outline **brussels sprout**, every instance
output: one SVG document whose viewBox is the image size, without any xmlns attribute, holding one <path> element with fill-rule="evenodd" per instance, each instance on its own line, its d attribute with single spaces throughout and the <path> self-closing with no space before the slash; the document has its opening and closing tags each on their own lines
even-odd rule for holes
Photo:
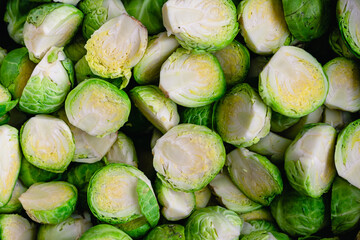
<svg viewBox="0 0 360 240">
<path fill-rule="evenodd" d="M 161 239 L 172 240 L 180 240 L 185 239 L 185 235 L 184 233 L 185 229 L 182 225 L 176 224 L 164 224 L 158 226 L 151 230 L 144 240 L 157 240 Z"/>
<path fill-rule="evenodd" d="M 105 78 L 113 78 L 124 77 L 129 80 L 131 76 L 131 71 L 130 69 L 136 65 L 144 55 L 147 45 L 148 37 L 147 30 L 140 22 L 126 14 L 121 14 L 120 16 L 113 18 L 105 23 L 97 30 L 93 34 L 84 47 L 87 51 L 85 58 L 89 65 L 91 71 L 95 74 Z"/>
<path fill-rule="evenodd" d="M 333 184 L 332 188 L 331 199 L 331 226 L 333 234 L 340 234 L 347 231 L 354 229 L 357 225 L 360 219 L 360 201 L 359 203 L 360 195 L 360 189 L 353 186 L 346 181 L 339 177 L 336 177 Z"/>
<path fill-rule="evenodd" d="M 155 145 L 158 139 L 163 135 L 158 129 L 154 128 L 151 136 L 150 145 L 151 150 Z"/>
<path fill-rule="evenodd" d="M 74 156 L 75 146 L 73 136 L 69 127 L 63 120 L 47 115 L 36 115 L 28 120 L 21 128 L 20 135 L 20 141 L 23 153 L 27 161 L 28 161 L 35 166 L 44 170 L 59 173 L 64 172 L 67 168 Z"/>
<path fill-rule="evenodd" d="M 360 119 L 354 121 L 341 131 L 338 136 L 335 148 L 335 155 L 334 157 L 336 169 L 339 176 L 343 178 L 356 187 L 360 189 L 360 179 L 359 177 L 360 167 L 358 155 L 360 146 Z"/>
<path fill-rule="evenodd" d="M 282 0 L 283 9 L 286 22 L 289 29 L 291 33 L 297 40 L 302 41 L 310 41 L 314 39 L 318 38 L 324 34 L 328 29 L 330 25 L 329 23 L 332 9 L 328 6 L 331 4 L 331 0 L 319 0 L 311 1 L 301 0 L 297 1 L 289 0 Z"/>
<path fill-rule="evenodd" d="M 153 162 L 153 166 L 157 172 L 157 176 L 167 185 L 175 190 L 184 191 L 198 191 L 204 187 L 214 178 L 224 165 L 225 161 L 225 149 L 222 141 L 219 135 L 208 128 L 204 126 L 189 124 L 179 124 L 171 129 L 158 140 L 152 150 L 154 155 Z"/>
<path fill-rule="evenodd" d="M 0 47 L 0 68 L 2 64 L 6 55 L 7 55 L 7 53 L 6 49 L 4 49 Z"/>
<path fill-rule="evenodd" d="M 12 126 L 6 125 L 2 125 L 0 128 L 0 144 L 1 148 L 0 161 L 0 207 L 6 206 L 6 204 L 10 201 L 12 193 L 16 183 L 20 169 L 21 159 L 21 152 L 19 144 L 18 130 Z"/>
<path fill-rule="evenodd" d="M 359 65 L 353 60 L 347 59 L 343 57 L 338 57 L 333 59 L 324 65 L 324 70 L 329 80 L 329 91 L 324 104 L 331 109 L 337 109 L 352 112 L 356 112 L 360 110 L 360 72 Z"/>
<path fill-rule="evenodd" d="M 52 113 L 61 108 L 70 89 L 74 83 L 74 71 L 72 63 L 70 59 L 68 59 L 62 49 L 57 47 L 51 47 L 33 71 L 23 91 L 19 101 L 19 108 L 24 112 L 32 114 L 41 114 Z"/>
<path fill-rule="evenodd" d="M 124 91 L 120 90 L 110 83 L 100 79 L 89 79 L 89 80 L 82 82 L 73 89 L 68 95 L 65 102 L 65 111 L 68 119 L 71 124 L 80 129 L 93 136 L 102 137 L 117 131 L 121 127 L 122 127 L 127 120 L 130 113 L 131 104 L 128 96 Z"/>
<path fill-rule="evenodd" d="M 83 13 L 78 9 L 72 5 L 59 3 L 49 3 L 38 6 L 30 11 L 25 23 L 23 32 L 25 45 L 29 51 L 30 59 L 34 62 L 38 63 L 52 46 L 63 47 L 69 42 L 77 30 L 81 23 L 83 18 Z"/>
<path fill-rule="evenodd" d="M 87 230 L 79 239 L 80 240 L 105 240 L 109 239 L 114 240 L 131 240 L 133 239 L 126 234 L 126 233 L 119 229 L 111 225 L 107 224 L 99 224 Z"/>
<path fill-rule="evenodd" d="M 145 217 L 140 217 L 125 223 L 114 225 L 123 231 L 131 237 L 135 239 L 142 237 L 152 228 Z"/>
<path fill-rule="evenodd" d="M 80 10 L 82 10 L 85 14 L 85 15 L 82 27 L 82 33 L 85 38 L 89 39 L 94 32 L 98 29 L 107 21 L 111 19 L 121 15 L 121 14 L 126 13 L 123 3 L 119 0 L 95 0 L 97 1 L 89 0 L 83 0 L 79 5 Z"/>
<path fill-rule="evenodd" d="M 323 114 L 323 122 L 328 124 L 335 128 L 336 130 L 340 130 L 350 123 L 353 120 L 352 117 L 351 113 L 339 110 L 335 110 L 327 108 L 325 108 Z"/>
<path fill-rule="evenodd" d="M 102 168 L 93 175 L 89 183 L 87 196 L 90 209 L 95 216 L 101 221 L 113 224 L 121 224 L 130 222 L 130 221 L 144 217 L 146 218 L 145 224 L 149 224 L 152 228 L 157 224 L 160 216 L 158 204 L 149 179 L 138 169 L 129 165 L 118 163 L 113 163 Z"/>
<path fill-rule="evenodd" d="M 0 81 L 9 91 L 15 99 L 19 99 L 21 97 L 23 90 L 35 67 L 35 65 L 29 58 L 29 54 L 27 49 L 24 47 L 22 48 L 18 48 L 11 51 L 7 54 L 1 66 L 0 73 Z"/>
<path fill-rule="evenodd" d="M 72 214 L 69 218 L 55 225 L 46 224 L 40 225 L 37 235 L 37 240 L 47 240 L 51 239 L 64 240 L 74 240 L 79 239 L 82 234 L 90 228 L 92 227 L 91 219 L 89 213 L 86 212 L 82 215 L 76 214 Z"/>
<path fill-rule="evenodd" d="M 166 97 L 162 91 L 155 85 L 147 85 L 145 86 L 138 86 L 134 88 L 129 91 L 129 95 L 132 101 L 135 105 L 151 123 L 163 133 L 165 133 L 174 126 L 179 123 L 180 119 L 177 109 L 177 105 L 170 99 Z"/>
<path fill-rule="evenodd" d="M 234 212 L 226 209 L 219 206 L 211 206 L 213 207 L 208 207 L 197 210 L 191 215 L 186 224 L 185 229 L 185 239 L 189 240 L 198 239 L 214 240 L 218 239 L 227 240 L 234 240 L 239 238 L 241 229 L 243 224 L 243 220 Z"/>
<path fill-rule="evenodd" d="M 305 116 L 300 118 L 296 123 L 285 131 L 283 133 L 284 136 L 290 139 L 294 139 L 306 124 L 317 123 L 321 122 L 322 118 L 322 115 L 324 110 L 324 106 L 322 105 L 314 111 L 309 114 Z"/>
<path fill-rule="evenodd" d="M 207 127 L 213 130 L 214 130 L 215 127 L 214 110 L 216 108 L 216 104 L 212 103 L 201 107 L 187 108 L 181 108 L 179 109 L 180 121 L 182 123 L 189 123 L 206 126 Z"/>
<path fill-rule="evenodd" d="M 327 95 L 329 87 L 328 80 L 320 64 L 317 60 L 304 50 L 300 48 L 292 46 L 284 46 L 279 49 L 262 71 L 259 78 L 259 91 L 260 95 L 266 104 L 270 106 L 275 111 L 289 117 L 302 117 L 314 111 L 323 104 Z"/>
<path fill-rule="evenodd" d="M 240 239 L 244 240 L 292 240 L 286 234 L 274 231 L 260 230 L 258 231 L 254 231 Z"/>
<path fill-rule="evenodd" d="M 248 235 L 256 231 L 276 231 L 278 230 L 274 223 L 271 222 L 266 220 L 252 220 L 247 222 L 245 221 L 244 223 L 241 232 L 241 236 Z"/>
<path fill-rule="evenodd" d="M 10 199 L 6 205 L 2 207 L 0 207 L 0 214 L 7 213 L 12 213 L 19 212 L 22 210 L 22 206 L 19 200 L 18 201 L 19 196 L 27 190 L 27 188 L 20 182 L 22 181 L 17 180 L 16 182 Z"/>
<path fill-rule="evenodd" d="M 114 143 L 106 154 L 104 158 L 104 160 L 106 164 L 115 163 L 123 163 L 137 167 L 138 163 L 137 155 L 135 147 L 133 141 L 127 136 L 123 133 L 122 132 L 118 132 L 117 138 Z"/>
<path fill-rule="evenodd" d="M 264 207 L 247 213 L 241 214 L 240 217 L 246 222 L 250 222 L 256 220 L 265 220 L 271 222 L 275 221 L 274 220 L 269 209 Z"/>
<path fill-rule="evenodd" d="M 287 149 L 285 155 L 285 164 L 284 166 L 287 178 L 291 186 L 297 191 L 310 197 L 317 198 L 330 189 L 332 181 L 334 180 L 336 173 L 334 162 L 334 154 L 337 131 L 330 125 L 322 123 L 306 124 Z"/>
<path fill-rule="evenodd" d="M 225 0 L 172 0 L 168 0 L 163 6 L 162 10 L 163 14 L 163 23 L 169 35 L 173 34 L 177 39 L 183 48 L 189 49 L 210 51 L 214 51 L 222 49 L 232 42 L 238 32 L 238 25 L 235 6 L 231 1 Z"/>
<path fill-rule="evenodd" d="M 272 112 L 271 121 L 271 126 L 270 130 L 274 132 L 282 132 L 287 129 L 291 127 L 297 123 L 298 121 L 299 123 L 300 118 L 294 118 L 285 116 L 276 112 Z"/>
<path fill-rule="evenodd" d="M 291 44 L 292 37 L 287 27 L 283 11 L 281 0 L 246 0 L 241 2 L 238 8 L 238 18 L 240 25 L 240 32 L 244 39 L 248 48 L 255 53 L 263 55 L 268 55 L 274 53 L 282 46 Z"/>
<path fill-rule="evenodd" d="M 360 56 L 360 45 L 359 30 L 359 26 L 358 22 L 360 21 L 360 5 L 358 1 L 354 0 L 337 0 L 336 13 L 340 31 L 344 39 L 346 44 L 354 55 L 359 58 Z"/>
<path fill-rule="evenodd" d="M 74 212 L 77 199 L 77 190 L 75 186 L 69 183 L 60 181 L 52 181 L 54 182 L 40 183 L 36 183 L 31 186 L 28 190 L 19 197 L 19 200 L 28 215 L 33 221 L 44 224 L 57 224 L 63 221 L 69 217 Z"/>
<path fill-rule="evenodd" d="M 270 132 L 268 132 L 270 133 L 263 138 L 257 143 L 249 147 L 249 151 L 250 150 L 259 154 L 270 157 L 270 160 L 275 164 L 282 164 L 284 159 L 284 155 L 287 148 L 290 144 L 291 140 L 288 139 L 274 133 Z"/>
<path fill-rule="evenodd" d="M 66 55 L 69 59 L 75 63 L 79 61 L 86 53 L 86 51 L 84 47 L 86 43 L 86 41 L 81 34 L 77 34 L 69 44 L 68 44 L 64 47 L 64 51 Z"/>
<path fill-rule="evenodd" d="M 202 52 L 192 52 L 179 47 L 163 64 L 161 70 L 159 87 L 166 95 L 176 103 L 182 106 L 189 107 L 200 107 L 211 103 L 217 100 L 223 96 L 225 92 L 226 84 L 223 72 L 219 63 L 215 56 L 210 53 Z"/>
<path fill-rule="evenodd" d="M 241 83 L 232 88 L 218 103 L 215 112 L 216 129 L 224 141 L 233 145 L 240 147 L 245 147 L 250 146 L 258 142 L 261 138 L 266 136 L 270 130 L 271 109 L 263 103 L 260 97 L 251 86 L 246 83 Z"/>
<path fill-rule="evenodd" d="M 149 41 L 144 55 L 142 59 L 135 65 L 134 70 L 134 78 L 137 83 L 142 85 L 147 84 L 155 84 L 159 81 L 161 67 L 168 57 L 178 48 L 179 44 L 177 40 L 176 40 L 174 36 L 169 36 L 164 32 L 152 37 Z"/>
<path fill-rule="evenodd" d="M 254 202 L 244 195 L 232 181 L 228 175 L 229 174 L 225 171 L 218 174 L 209 184 L 209 185 L 213 192 L 216 197 L 218 198 L 219 202 L 223 204 L 226 208 L 235 212 L 239 214 L 253 211 L 262 207 L 263 206 L 255 202 Z"/>
<path fill-rule="evenodd" d="M 234 40 L 234 41 L 224 48 L 215 52 L 214 53 L 219 62 L 224 73 L 225 78 L 227 86 L 232 86 L 236 84 L 244 81 L 247 75 L 250 68 L 250 55 L 248 50 L 245 46 L 238 42 L 239 41 Z"/>
<path fill-rule="evenodd" d="M 310 235 L 316 232 L 324 226 L 325 222 L 325 206 L 323 198 L 312 198 L 301 194 L 291 189 L 287 189 L 279 197 L 275 198 L 271 205 L 271 212 L 275 219 L 279 227 L 285 232 L 292 236 L 303 235 Z"/>
<path fill-rule="evenodd" d="M 8 0 L 6 5 L 6 9 L 4 17 L 4 21 L 8 23 L 7 30 L 9 35 L 15 42 L 19 44 L 24 45 L 24 38 L 23 33 L 24 25 L 26 21 L 27 17 L 28 14 L 31 9 L 37 6 L 37 4 L 32 2 L 28 0 Z"/>
<path fill-rule="evenodd" d="M 3 86 L 0 83 L 0 116 L 2 116 L 8 112 L 16 106 L 18 102 L 18 99 L 14 100 L 11 100 L 11 95 L 9 91 Z"/>
<path fill-rule="evenodd" d="M 30 187 L 32 184 L 40 182 L 47 182 L 61 178 L 61 174 L 48 171 L 44 170 L 33 165 L 26 160 L 25 157 L 22 157 L 21 164 L 21 166 L 19 174 L 19 178 L 26 187 Z"/>
<path fill-rule="evenodd" d="M 205 208 L 209 202 L 211 197 L 211 192 L 207 185 L 206 187 L 205 187 L 202 189 L 194 192 L 195 196 L 196 205 L 196 209 Z"/>
<path fill-rule="evenodd" d="M 27 240 L 34 240 L 36 236 L 36 226 L 25 218 L 17 214 L 1 214 L 0 217 L 0 238 L 3 240 L 12 240 L 16 239 Z"/>
<path fill-rule="evenodd" d="M 338 55 L 342 57 L 351 58 L 355 58 L 354 54 L 350 51 L 341 35 L 339 28 L 336 26 L 332 31 L 329 36 L 329 43 L 333 51 Z"/>
<path fill-rule="evenodd" d="M 6 124 L 8 124 L 10 120 L 10 116 L 9 113 L 7 113 L 1 116 L 0 117 L 0 126 Z"/>
<path fill-rule="evenodd" d="M 156 178 L 155 185 L 155 190 L 159 204 L 164 207 L 161 210 L 162 215 L 169 221 L 176 221 L 187 218 L 192 212 L 196 206 L 196 200 L 194 192 L 186 192 L 176 191 L 164 185 L 159 178 Z"/>
<path fill-rule="evenodd" d="M 268 206 L 275 197 L 277 195 L 281 193 L 283 189 L 283 183 L 279 169 L 265 157 L 250 151 L 244 148 L 236 148 L 236 149 L 227 154 L 226 164 L 231 178 L 233 182 L 246 196 L 252 200 L 265 206 Z"/>
</svg>

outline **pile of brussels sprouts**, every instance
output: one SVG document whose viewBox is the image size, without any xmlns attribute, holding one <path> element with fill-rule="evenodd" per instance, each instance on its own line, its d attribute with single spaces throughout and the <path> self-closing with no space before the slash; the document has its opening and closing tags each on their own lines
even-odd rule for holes
<svg viewBox="0 0 360 240">
<path fill-rule="evenodd" d="M 133 239 L 156 240 L 288 240 L 333 239 L 360 240 L 360 0 L 352 0 L 114 0 L 6 0 L 0 2 L 1 17 L 0 60 L 0 240 L 106 240 L 129 240 Z"/>
</svg>

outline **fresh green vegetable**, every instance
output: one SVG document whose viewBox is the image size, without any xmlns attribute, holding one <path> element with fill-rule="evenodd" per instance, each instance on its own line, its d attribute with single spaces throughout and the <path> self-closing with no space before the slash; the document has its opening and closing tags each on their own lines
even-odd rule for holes
<svg viewBox="0 0 360 240">
<path fill-rule="evenodd" d="M 254 231 L 240 239 L 245 240 L 289 240 L 292 238 L 289 238 L 286 234 L 274 231 L 260 230 L 258 231 Z"/>
<path fill-rule="evenodd" d="M 278 230 L 275 224 L 272 222 L 266 220 L 262 220 L 262 219 L 260 220 L 251 220 L 247 222 L 246 220 L 244 223 L 241 232 L 241 236 L 248 235 L 256 231 L 276 231 Z M 250 238 L 251 235 L 247 237 Z"/>
<path fill-rule="evenodd" d="M 207 186 L 202 189 L 194 192 L 195 196 L 196 205 L 196 209 L 205 208 L 208 204 L 210 200 L 211 196 L 211 192 L 208 186 Z"/>
<path fill-rule="evenodd" d="M 111 225 L 107 224 L 99 224 L 87 230 L 79 239 L 80 240 L 105 240 L 109 239 L 114 240 L 131 240 L 133 239 L 126 234 L 126 233 L 119 229 Z"/>
<path fill-rule="evenodd" d="M 22 181 L 18 180 L 16 182 L 10 199 L 5 206 L 1 207 L 0 208 L 0 214 L 9 213 L 16 213 L 21 211 L 22 210 L 22 206 L 18 198 L 19 198 L 21 194 L 25 192 L 28 189 L 20 182 Z"/>
<path fill-rule="evenodd" d="M 15 239 L 28 240 L 34 240 L 36 236 L 36 228 L 35 224 L 29 221 L 25 218 L 17 214 L 1 214 L 0 217 L 0 238 L 3 240 L 11 240 Z"/>
<path fill-rule="evenodd" d="M 185 235 L 184 233 L 185 229 L 182 225 L 176 224 L 162 224 L 164 225 L 159 225 L 149 232 L 150 233 L 146 236 L 145 240 L 156 240 L 160 239 L 175 240 L 180 240 L 185 239 Z"/>
</svg>

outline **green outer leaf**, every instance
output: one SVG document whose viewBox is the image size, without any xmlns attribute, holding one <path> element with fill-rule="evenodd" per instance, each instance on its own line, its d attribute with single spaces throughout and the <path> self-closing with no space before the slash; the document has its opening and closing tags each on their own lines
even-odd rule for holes
<svg viewBox="0 0 360 240">
<path fill-rule="evenodd" d="M 101 239 L 122 240 L 131 240 L 133 239 L 126 234 L 126 233 L 119 229 L 111 225 L 107 224 L 99 224 L 87 230 L 79 239 L 80 240 L 90 240 Z"/>
<path fill-rule="evenodd" d="M 61 63 L 66 71 L 67 71 L 69 78 L 69 80 L 71 84 L 71 88 L 73 88 L 75 83 L 75 73 L 74 66 L 72 62 L 69 58 L 65 58 L 67 59 L 61 61 Z"/>
<path fill-rule="evenodd" d="M 82 0 L 78 5 L 78 7 L 84 14 L 88 14 L 92 12 L 101 7 L 104 1 L 105 0 Z"/>
<path fill-rule="evenodd" d="M 158 204 L 154 193 L 145 182 L 138 178 L 138 182 L 136 190 L 138 194 L 138 199 L 142 214 L 143 214 L 149 223 L 151 227 L 155 227 L 157 224 L 160 218 L 160 213 Z"/>
<path fill-rule="evenodd" d="M 159 225 L 152 229 L 149 233 L 144 240 L 157 240 L 161 239 L 172 240 L 184 240 L 185 238 L 185 232 L 184 234 L 185 229 L 184 226 L 177 224 L 162 224 L 164 225 Z"/>
<path fill-rule="evenodd" d="M 299 119 L 301 118 L 296 118 L 288 117 L 274 111 L 273 110 L 271 117 L 271 131 L 276 132 L 281 132 L 289 128 L 294 125 L 301 120 Z"/>
<path fill-rule="evenodd" d="M 189 123 L 206 126 L 207 127 L 213 130 L 215 129 L 215 118 L 214 116 L 216 103 L 212 103 L 201 107 L 189 108 L 181 108 L 179 109 L 180 121 L 182 123 Z"/>
<path fill-rule="evenodd" d="M 85 39 L 89 39 L 93 33 L 101 27 L 108 19 L 108 13 L 106 9 L 104 7 L 100 6 L 100 7 L 93 11 L 85 15 L 82 27 L 82 32 Z"/>
<path fill-rule="evenodd" d="M 15 107 L 18 103 L 19 101 L 17 98 L 16 100 L 8 101 L 9 102 L 4 102 L 0 103 L 0 116 L 4 115 L 5 114 Z"/>
<path fill-rule="evenodd" d="M 6 124 L 10 121 L 10 117 L 9 113 L 7 113 L 1 116 L 0 117 L 0 126 Z"/>
<path fill-rule="evenodd" d="M 126 233 L 131 237 L 136 239 L 145 235 L 151 228 L 147 220 L 144 216 L 137 218 L 129 222 L 121 224 L 118 224 L 115 226 L 122 230 Z"/>
<path fill-rule="evenodd" d="M 245 240 L 291 240 L 287 235 L 283 233 L 277 232 L 274 230 L 270 231 L 266 230 L 260 230 L 252 232 L 240 239 Z"/>
<path fill-rule="evenodd" d="M 39 27 L 47 16 L 53 11 L 59 7 L 63 6 L 63 4 L 61 3 L 49 3 L 47 4 L 43 4 L 31 10 L 28 15 L 26 21 L 31 24 L 36 25 L 34 26 Z"/>
</svg>

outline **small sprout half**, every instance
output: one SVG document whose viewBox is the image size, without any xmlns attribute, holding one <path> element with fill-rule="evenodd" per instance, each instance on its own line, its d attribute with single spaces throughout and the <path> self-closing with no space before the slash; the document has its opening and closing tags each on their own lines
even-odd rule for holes
<svg viewBox="0 0 360 240">
<path fill-rule="evenodd" d="M 212 206 L 197 210 L 191 215 L 186 224 L 185 229 L 185 239 L 190 240 L 197 239 L 218 240 L 216 239 L 227 240 L 234 240 L 239 238 L 241 230 L 243 224 L 243 220 L 234 212 L 219 206 Z"/>
<path fill-rule="evenodd" d="M 243 240 L 291 240 L 290 236 L 289 238 L 285 233 L 278 232 L 273 230 L 272 231 L 262 230 L 257 230 L 259 231 L 254 231 L 247 235 L 241 238 Z"/>
<path fill-rule="evenodd" d="M 23 153 L 27 161 L 39 168 L 48 171 L 59 173 L 64 172 L 74 157 L 75 147 L 73 136 L 70 129 L 66 123 L 62 120 L 49 115 L 36 115 L 28 120 L 21 128 L 20 135 L 20 141 Z"/>
<path fill-rule="evenodd" d="M 312 112 L 323 104 L 327 95 L 329 86 L 328 80 L 324 72 L 322 67 L 318 61 L 306 51 L 300 48 L 292 46 L 284 46 L 279 49 L 272 57 L 261 73 L 259 79 L 259 91 L 260 95 L 266 104 L 271 107 L 274 111 L 289 117 L 302 117 Z"/>
<path fill-rule="evenodd" d="M 95 31 L 85 45 L 87 52 L 85 56 L 91 70 L 95 74 L 105 78 L 113 78 L 124 77 L 130 80 L 131 74 L 131 68 L 137 64 L 143 56 L 147 47 L 148 35 L 146 28 L 137 20 L 124 13 L 117 17 L 111 19 L 102 25 L 99 29 Z"/>
<path fill-rule="evenodd" d="M 355 58 L 354 54 L 350 51 L 348 46 L 347 46 L 345 41 L 341 35 L 340 31 L 337 25 L 336 25 L 332 31 L 329 36 L 329 43 L 332 49 L 337 55 L 341 57 L 345 57 L 350 59 L 354 59 Z"/>
<path fill-rule="evenodd" d="M 0 217 L 0 239 L 5 240 L 34 240 L 36 237 L 36 225 L 25 218 L 17 214 L 1 214 Z"/>
<path fill-rule="evenodd" d="M 132 238 L 123 231 L 114 226 L 107 224 L 99 224 L 87 230 L 79 239 L 80 240 L 109 240 L 107 239 L 116 240 L 132 240 Z"/>
<path fill-rule="evenodd" d="M 116 139 L 114 143 L 106 154 L 104 158 L 104 160 L 106 164 L 115 163 L 123 163 L 137 167 L 138 165 L 137 153 L 136 152 L 135 146 L 132 140 L 122 132 L 118 132 L 117 138 Z"/>
<path fill-rule="evenodd" d="M 223 167 L 225 162 L 225 149 L 222 141 L 219 135 L 205 126 L 190 124 L 179 124 L 171 129 L 158 140 L 152 150 L 154 155 L 153 164 L 159 178 L 166 184 L 176 190 L 185 191 L 196 191 L 201 189 L 209 183 Z"/>
<path fill-rule="evenodd" d="M 18 103 L 18 99 L 14 100 L 11 100 L 12 97 L 9 91 L 5 87 L 0 84 L 0 116 L 2 116 L 4 115 L 15 107 Z"/>
<path fill-rule="evenodd" d="M 272 112 L 271 119 L 271 126 L 270 130 L 274 132 L 281 132 L 291 127 L 297 123 L 298 121 L 299 123 L 300 118 L 296 118 L 288 117 L 276 112 Z"/>
<path fill-rule="evenodd" d="M 228 154 L 226 163 L 230 176 L 234 183 L 246 196 L 252 200 L 265 206 L 270 205 L 275 196 L 281 193 L 283 189 L 283 183 L 279 169 L 265 157 L 250 151 L 244 148 L 237 148 L 229 153 Z"/>
<path fill-rule="evenodd" d="M 247 221 L 244 222 L 243 227 L 241 231 L 241 236 L 248 235 L 256 231 L 276 231 L 278 230 L 275 224 L 275 223 L 265 220 L 259 219 L 261 220 L 251 220 L 247 222 Z M 252 239 L 250 237 L 250 236 L 248 238 Z M 262 240 L 264 239 L 259 238 Z M 272 238 L 268 239 L 270 240 Z"/>
<path fill-rule="evenodd" d="M 211 197 L 211 192 L 208 186 L 207 186 L 202 189 L 194 192 L 195 196 L 196 205 L 196 209 L 205 208 L 209 202 Z"/>
<path fill-rule="evenodd" d="M 69 93 L 65 101 L 65 109 L 66 115 L 70 123 L 91 135 L 95 136 L 102 137 L 115 132 L 121 127 L 123 126 L 128 119 L 130 112 L 131 105 L 129 97 L 124 91 L 117 88 L 112 84 L 100 79 L 90 79 L 80 83 Z"/>
<path fill-rule="evenodd" d="M 69 217 L 74 212 L 78 194 L 75 186 L 69 183 L 60 181 L 52 181 L 54 182 L 42 183 L 38 183 L 34 184 L 24 193 L 19 197 L 20 202 L 28 215 L 33 221 L 44 224 L 57 224 L 63 221 Z"/>
<path fill-rule="evenodd" d="M 360 147 L 360 119 L 352 122 L 347 127 L 342 130 L 338 136 L 335 149 L 335 164 L 338 175 L 343 178 L 356 187 L 360 189 L 360 179 L 359 175 L 360 169 L 359 153 Z"/>
<path fill-rule="evenodd" d="M 223 139 L 223 141 L 239 147 L 245 147 L 250 146 L 258 142 L 260 138 L 264 137 L 269 133 L 270 129 L 271 110 L 262 100 L 256 91 L 247 83 L 240 83 L 232 88 L 218 103 L 215 110 L 215 119 L 217 131 Z"/>
<path fill-rule="evenodd" d="M 19 200 L 20 195 L 26 191 L 27 189 L 21 182 L 20 180 L 17 180 L 10 199 L 6 205 L 2 207 L 0 207 L 0 214 L 7 213 L 15 213 L 19 212 L 23 209 L 21 204 Z"/>
<path fill-rule="evenodd" d="M 184 232 L 185 230 L 184 226 L 177 224 L 164 224 L 158 226 L 151 230 L 144 240 L 157 240 L 161 239 L 172 240 L 184 240 L 185 236 Z"/>
<path fill-rule="evenodd" d="M 215 56 L 210 53 L 204 52 L 192 52 L 179 47 L 163 64 L 161 70 L 159 87 L 166 95 L 176 103 L 182 106 L 189 107 L 200 107 L 211 103 L 219 99 L 224 95 L 226 87 L 226 83 L 224 75 L 218 60 Z"/>
<path fill-rule="evenodd" d="M 2 125 L 0 128 L 0 144 L 1 148 L 0 161 L 0 208 L 7 205 L 6 204 L 10 201 L 18 176 L 20 170 L 21 160 L 21 152 L 19 144 L 18 130 L 12 126 L 6 125 Z"/>
<path fill-rule="evenodd" d="M 351 122 L 353 121 L 352 115 L 350 112 L 325 108 L 323 114 L 323 122 L 328 124 L 334 127 L 338 131 L 342 129 L 346 126 Z"/>
<path fill-rule="evenodd" d="M 232 1 L 226 0 L 168 0 L 164 5 L 162 10 L 163 14 L 163 22 L 169 36 L 173 33 L 183 48 L 196 50 L 213 51 L 220 50 L 232 42 L 238 32 L 238 25 L 236 13 L 236 8 Z"/>
</svg>

